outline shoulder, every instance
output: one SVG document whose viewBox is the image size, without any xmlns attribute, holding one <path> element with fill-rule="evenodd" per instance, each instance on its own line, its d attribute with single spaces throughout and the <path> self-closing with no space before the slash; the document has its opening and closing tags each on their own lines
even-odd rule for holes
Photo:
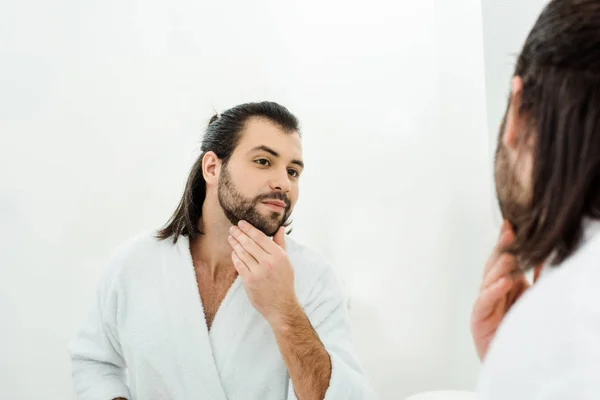
<svg viewBox="0 0 600 400">
<path fill-rule="evenodd" d="M 536 322 L 564 320 L 580 320 L 583 314 L 591 314 L 600 316 L 600 309 L 596 305 L 600 297 L 600 291 L 596 288 L 600 287 L 600 234 L 585 244 L 574 254 L 557 267 L 544 267 L 548 269 L 536 284 L 531 287 L 511 310 L 505 321 L 506 329 L 520 329 L 517 325 Z"/>
<path fill-rule="evenodd" d="M 160 263 L 168 249 L 173 249 L 180 245 L 180 243 L 174 244 L 171 239 L 165 240 L 161 240 L 156 237 L 154 231 L 146 231 L 130 238 L 121 244 L 114 250 L 110 256 L 104 272 L 104 279 L 109 282 L 113 282 L 138 273 L 151 269 L 153 265 Z"/>
<path fill-rule="evenodd" d="M 600 308 L 596 307 L 600 300 L 600 260 L 600 240 L 593 239 L 559 266 L 548 270 L 536 284 L 525 293 L 509 312 L 499 328 L 485 361 L 480 382 L 482 389 L 489 393 L 496 391 L 539 390 L 535 382 L 541 380 L 558 384 L 565 381 L 564 371 L 578 371 L 592 367 L 596 370 L 600 369 L 600 347 L 597 343 L 600 336 Z"/>
<path fill-rule="evenodd" d="M 326 292 L 341 298 L 345 297 L 343 285 L 338 272 L 330 261 L 320 253 L 311 248 L 296 241 L 288 236 L 286 239 L 286 249 L 294 270 L 297 290 L 302 297 L 306 297 L 319 292 Z"/>
<path fill-rule="evenodd" d="M 331 262 L 318 252 L 288 236 L 286 239 L 286 250 L 294 268 L 296 274 L 301 274 L 318 275 L 324 273 L 333 273 L 334 271 Z"/>
</svg>

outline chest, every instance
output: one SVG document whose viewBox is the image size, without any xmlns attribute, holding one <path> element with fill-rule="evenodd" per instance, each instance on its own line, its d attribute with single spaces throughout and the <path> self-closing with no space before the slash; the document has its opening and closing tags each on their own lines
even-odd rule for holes
<svg viewBox="0 0 600 400">
<path fill-rule="evenodd" d="M 216 279 L 208 274 L 203 268 L 196 268 L 196 278 L 197 286 L 202 303 L 204 314 L 208 329 L 210 329 L 217 313 L 223 301 L 236 278 L 235 274 L 230 274 L 230 276 L 219 277 Z"/>
</svg>

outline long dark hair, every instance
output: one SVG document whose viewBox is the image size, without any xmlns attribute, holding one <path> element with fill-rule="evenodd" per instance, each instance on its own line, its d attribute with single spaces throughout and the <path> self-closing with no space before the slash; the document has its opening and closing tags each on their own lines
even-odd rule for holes
<svg viewBox="0 0 600 400">
<path fill-rule="evenodd" d="M 519 112 L 529 124 L 524 143 L 528 142 L 527 137 L 533 134 L 534 158 L 532 181 L 533 187 L 530 215 L 519 224 L 511 251 L 519 257 L 526 269 L 533 267 L 547 260 L 553 265 L 561 263 L 576 250 L 582 240 L 584 219 L 588 217 L 594 219 L 600 218 L 600 0 L 553 0 L 545 8 L 528 36 L 517 63 L 514 75 L 523 78 L 523 88 Z"/>
<path fill-rule="evenodd" d="M 220 115 L 215 115 L 210 119 L 201 144 L 201 153 L 191 169 L 182 198 L 171 218 L 163 228 L 157 232 L 156 237 L 162 240 L 172 238 L 174 244 L 180 235 L 188 235 L 191 239 L 203 233 L 199 224 L 206 193 L 206 183 L 203 176 L 202 163 L 205 154 L 211 151 L 215 153 L 225 167 L 240 139 L 240 134 L 244 128 L 247 121 L 253 117 L 265 118 L 279 126 L 284 131 L 290 133 L 295 132 L 299 133 L 299 123 L 296 117 L 284 107 L 274 102 L 244 103 L 224 112 Z"/>
</svg>

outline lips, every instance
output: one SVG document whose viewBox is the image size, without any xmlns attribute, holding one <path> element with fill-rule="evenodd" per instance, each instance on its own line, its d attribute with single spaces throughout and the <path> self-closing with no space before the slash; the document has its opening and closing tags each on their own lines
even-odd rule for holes
<svg viewBox="0 0 600 400">
<path fill-rule="evenodd" d="M 282 208 L 286 208 L 287 204 L 285 202 L 277 200 L 267 200 L 269 201 L 265 201 L 262 203 L 269 205 Z"/>
</svg>

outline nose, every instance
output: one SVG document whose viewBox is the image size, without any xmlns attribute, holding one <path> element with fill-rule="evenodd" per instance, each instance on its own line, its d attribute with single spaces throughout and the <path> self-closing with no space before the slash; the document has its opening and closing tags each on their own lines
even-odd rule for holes
<svg viewBox="0 0 600 400">
<path fill-rule="evenodd" d="M 275 171 L 271 179 L 270 184 L 271 190 L 276 191 L 280 191 L 286 193 L 290 191 L 291 187 L 291 183 L 287 169 L 286 167 L 283 171 L 279 170 Z"/>
</svg>

